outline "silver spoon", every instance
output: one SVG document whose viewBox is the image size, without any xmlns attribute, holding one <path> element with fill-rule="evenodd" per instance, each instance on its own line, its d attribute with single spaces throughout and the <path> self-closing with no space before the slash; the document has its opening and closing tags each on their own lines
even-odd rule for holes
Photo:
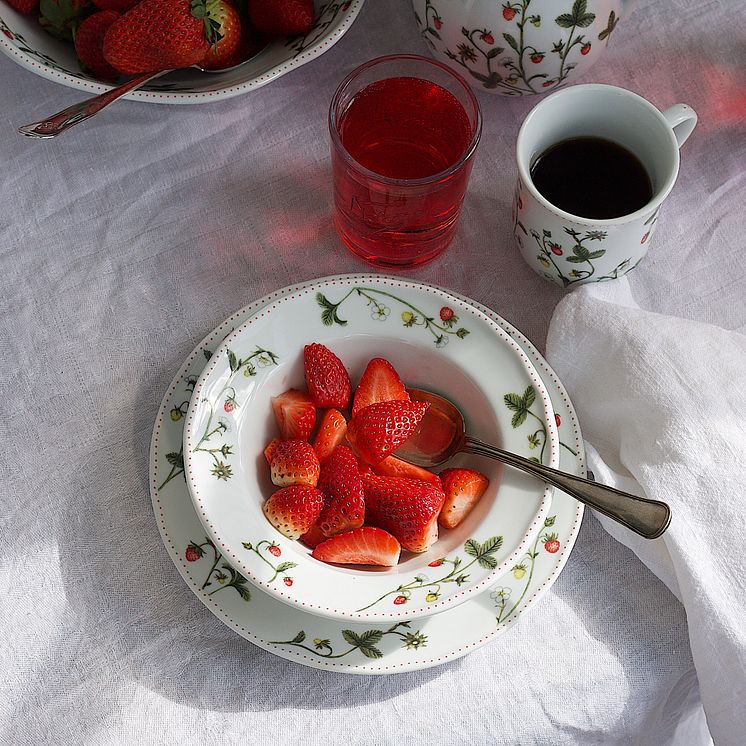
<svg viewBox="0 0 746 746">
<path fill-rule="evenodd" d="M 671 517 L 670 507 L 664 502 L 643 498 L 573 475 L 545 466 L 483 442 L 466 433 L 463 415 L 455 405 L 447 399 L 427 391 L 410 389 L 409 393 L 412 400 L 429 402 L 430 406 L 416 434 L 396 451 L 396 456 L 413 464 L 424 467 L 432 467 L 440 465 L 457 453 L 464 452 L 490 457 L 537 477 L 567 493 L 579 501 L 618 522 L 644 538 L 653 539 L 660 537 L 668 527 Z"/>
<path fill-rule="evenodd" d="M 143 86 L 152 80 L 174 70 L 164 70 L 153 73 L 146 73 L 131 79 L 120 85 L 101 94 L 73 105 L 45 119 L 19 127 L 18 132 L 28 137 L 40 139 L 48 139 L 56 137 L 77 124 L 90 118 L 128 93 Z M 221 73 L 236 69 L 249 60 L 245 60 L 239 64 L 224 68 L 212 70 L 195 65 L 190 66 L 205 73 Z"/>
</svg>

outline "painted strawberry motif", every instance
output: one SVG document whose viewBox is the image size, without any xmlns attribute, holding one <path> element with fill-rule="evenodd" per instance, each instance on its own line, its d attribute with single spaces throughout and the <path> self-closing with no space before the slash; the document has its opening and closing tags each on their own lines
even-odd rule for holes
<svg viewBox="0 0 746 746">
<path fill-rule="evenodd" d="M 526 574 L 526 566 L 522 563 L 513 567 L 512 570 L 513 575 L 516 580 L 521 580 Z"/>
<path fill-rule="evenodd" d="M 554 418 L 555 416 L 555 421 L 558 428 L 561 426 L 561 418 L 559 414 L 555 413 Z"/>
<path fill-rule="evenodd" d="M 442 558 L 433 561 L 429 563 L 428 564 L 429 567 L 438 567 L 442 565 L 443 564 L 443 560 Z"/>
<path fill-rule="evenodd" d="M 550 533 L 543 539 L 544 545 L 545 550 L 549 553 L 555 554 L 560 548 L 560 543 L 557 537 L 557 533 Z"/>
<path fill-rule="evenodd" d="M 649 237 L 650 233 L 649 231 L 645 233 L 640 242 L 641 244 L 645 244 Z"/>
<path fill-rule="evenodd" d="M 591 46 L 592 46 L 590 42 L 586 42 L 581 48 L 581 54 L 585 56 L 586 55 L 591 51 Z"/>
<path fill-rule="evenodd" d="M 503 5 L 502 12 L 503 18 L 507 21 L 512 21 L 516 14 L 516 10 L 508 5 Z"/>
<path fill-rule="evenodd" d="M 494 37 L 492 33 L 488 31 L 487 33 L 482 33 L 480 38 L 485 44 L 489 45 L 493 45 L 495 42 Z"/>
<path fill-rule="evenodd" d="M 223 407 L 225 412 L 228 413 L 232 412 L 234 408 L 234 402 L 230 399 L 229 399 L 224 402 L 224 407 Z"/>
<path fill-rule="evenodd" d="M 443 322 L 449 321 L 454 315 L 454 311 L 449 307 L 445 306 L 440 309 L 440 317 Z"/>
<path fill-rule="evenodd" d="M 441 18 L 436 16 L 433 20 L 433 25 L 436 30 L 440 30 L 442 27 L 442 20 Z"/>
<path fill-rule="evenodd" d="M 523 207 L 523 204 L 522 199 L 519 195 L 517 202 L 518 211 L 519 209 L 520 211 Z"/>
<path fill-rule="evenodd" d="M 405 596 L 399 595 L 394 599 L 393 603 L 396 605 L 401 605 L 406 603 L 407 599 Z"/>
<path fill-rule="evenodd" d="M 546 87 L 545 88 L 549 87 L 554 84 L 555 81 L 551 80 L 548 80 L 543 83 L 542 82 L 542 87 Z"/>
<path fill-rule="evenodd" d="M 177 422 L 183 417 L 181 410 L 175 407 L 175 408 L 171 409 L 170 413 L 170 417 L 172 421 Z"/>
<path fill-rule="evenodd" d="M 283 580 L 284 584 L 289 587 L 291 587 L 293 584 L 293 579 L 289 577 L 285 577 Z"/>
<path fill-rule="evenodd" d="M 533 53 L 530 58 L 532 63 L 537 64 L 541 63 L 544 58 L 544 54 L 542 53 Z"/>
<path fill-rule="evenodd" d="M 561 246 L 557 244 L 549 243 L 549 247 L 553 254 L 557 255 L 558 256 L 562 256 L 563 254 L 563 250 Z"/>
<path fill-rule="evenodd" d="M 189 562 L 194 562 L 202 558 L 204 553 L 201 547 L 191 542 L 187 547 L 185 551 L 185 559 Z"/>
<path fill-rule="evenodd" d="M 426 595 L 426 602 L 431 603 L 437 601 L 439 597 L 438 593 L 434 592 L 431 592 Z"/>
<path fill-rule="evenodd" d="M 281 550 L 279 546 L 275 544 L 271 544 L 268 548 L 268 550 L 272 555 L 276 557 L 280 557 L 281 555 Z"/>
</svg>

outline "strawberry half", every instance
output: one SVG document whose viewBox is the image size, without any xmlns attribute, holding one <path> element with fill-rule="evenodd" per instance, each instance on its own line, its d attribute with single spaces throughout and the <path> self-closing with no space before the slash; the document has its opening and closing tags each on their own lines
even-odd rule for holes
<svg viewBox="0 0 746 746">
<path fill-rule="evenodd" d="M 349 424 L 347 437 L 357 454 L 370 464 L 376 464 L 391 454 L 413 434 L 430 404 L 423 402 L 397 401 L 386 401 L 373 404 L 359 411 Z"/>
<path fill-rule="evenodd" d="M 437 475 L 425 469 L 409 463 L 394 456 L 389 456 L 374 466 L 373 470 L 377 475 L 384 476 L 399 477 L 422 480 L 431 484 L 438 489 L 442 489 L 441 480 Z"/>
<path fill-rule="evenodd" d="M 252 26 L 261 32 L 272 35 L 289 36 L 308 33 L 314 26 L 314 13 L 313 0 L 249 0 L 248 10 Z"/>
<path fill-rule="evenodd" d="M 270 523 L 282 534 L 288 538 L 293 540 L 297 539 L 311 528 L 316 521 L 323 507 L 324 501 L 323 495 L 317 488 L 306 485 L 296 485 L 283 488 L 274 493 L 264 504 L 263 511 Z"/>
<path fill-rule="evenodd" d="M 489 484 L 488 478 L 478 471 L 465 468 L 449 468 L 440 473 L 440 477 L 445 495 L 445 501 L 438 521 L 441 526 L 449 529 L 458 526 L 466 517 L 484 494 Z"/>
<path fill-rule="evenodd" d="M 370 360 L 363 373 L 354 396 L 352 411 L 353 418 L 361 410 L 370 405 L 379 402 L 397 400 L 408 401 L 410 397 L 407 393 L 405 387 L 393 366 L 386 360 L 382 358 L 375 358 Z"/>
<path fill-rule="evenodd" d="M 320 423 L 318 431 L 313 441 L 313 445 L 320 462 L 325 461 L 332 453 L 337 446 L 344 441 L 347 433 L 347 423 L 342 413 L 335 409 L 331 409 L 326 411 Z"/>
<path fill-rule="evenodd" d="M 86 18 L 78 27 L 74 37 L 74 46 L 78 57 L 83 66 L 99 77 L 105 79 L 116 79 L 120 73 L 104 59 L 103 52 L 104 37 L 110 26 L 120 17 L 120 13 L 113 10 L 104 10 L 93 14 Z"/>
<path fill-rule="evenodd" d="M 443 492 L 422 480 L 362 474 L 365 498 L 366 516 L 368 522 L 388 531 L 398 539 L 404 549 L 417 553 L 424 552 L 438 539 L 438 524 L 437 519 L 445 498 Z"/>
<path fill-rule="evenodd" d="M 326 540 L 326 537 L 321 530 L 317 520 L 317 522 L 313 524 L 309 530 L 300 537 L 300 542 L 309 548 L 314 549 L 317 545 Z"/>
<path fill-rule="evenodd" d="M 365 506 L 362 482 L 359 474 L 357 460 L 349 446 L 338 446 L 333 453 L 323 464 L 318 485 L 325 498 L 325 504 L 318 521 L 321 530 L 327 537 L 362 526 L 365 518 Z"/>
<path fill-rule="evenodd" d="M 313 557 L 325 562 L 340 564 L 358 564 L 384 566 L 394 566 L 398 563 L 401 547 L 396 538 L 384 530 L 367 526 L 349 531 L 328 539 L 317 546 L 312 553 Z"/>
<path fill-rule="evenodd" d="M 314 343 L 304 347 L 304 355 L 305 378 L 308 390 L 314 402 L 318 407 L 344 409 L 348 406 L 351 394 L 351 384 L 345 367 L 337 356 L 322 344 Z"/>
<path fill-rule="evenodd" d="M 264 449 L 264 455 L 268 463 L 271 464 L 272 458 L 277 447 L 282 441 L 277 438 L 273 438 L 270 442 Z"/>
<path fill-rule="evenodd" d="M 220 37 L 217 20 L 213 18 L 205 0 L 142 0 L 112 25 L 106 35 L 104 43 L 104 58 L 114 67 L 124 74 L 135 74 L 170 69 L 185 68 L 198 63 L 204 58 L 210 48 Z"/>
<path fill-rule="evenodd" d="M 295 439 L 280 442 L 275 449 L 270 461 L 271 475 L 272 482 L 276 485 L 281 487 L 304 484 L 316 487 L 320 472 L 320 465 L 314 449 L 307 441 Z"/>
<path fill-rule="evenodd" d="M 316 417 L 316 409 L 314 403 L 308 395 L 293 388 L 272 399 L 273 410 L 283 439 L 297 439 L 308 440 L 314 428 Z"/>
</svg>

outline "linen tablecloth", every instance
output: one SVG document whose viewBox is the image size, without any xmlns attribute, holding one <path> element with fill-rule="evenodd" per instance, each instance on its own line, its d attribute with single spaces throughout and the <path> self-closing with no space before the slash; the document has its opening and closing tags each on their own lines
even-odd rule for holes
<svg viewBox="0 0 746 746">
<path fill-rule="evenodd" d="M 682 605 L 646 567 L 587 514 L 569 564 L 546 597 L 508 633 L 462 660 L 430 670 L 380 678 L 354 677 L 308 669 L 272 656 L 239 638 L 209 613 L 183 583 L 160 542 L 148 496 L 147 463 L 152 420 L 172 375 L 201 336 L 246 302 L 294 281 L 366 268 L 341 248 L 330 222 L 330 178 L 325 113 L 335 86 L 356 64 L 384 53 L 425 51 L 404 0 L 369 0 L 351 31 L 324 56 L 258 91 L 229 101 L 191 108 L 122 102 L 56 141 L 27 141 L 14 129 L 84 97 L 0 59 L 0 342 L 1 524 L 0 744 L 244 743 L 447 744 L 707 744 Z M 683 149 L 680 179 L 663 212 L 649 258 L 630 277 L 631 292 L 640 307 L 745 331 L 744 250 L 746 61 L 743 6 L 735 1 L 650 0 L 619 26 L 606 54 L 583 79 L 627 86 L 662 108 L 682 100 L 697 109 L 701 123 Z M 563 294 L 525 267 L 512 245 L 509 211 L 515 173 L 513 151 L 519 124 L 536 100 L 508 100 L 481 94 L 485 125 L 457 240 L 444 256 L 411 276 L 457 290 L 493 307 L 542 347 L 552 310 Z"/>
</svg>

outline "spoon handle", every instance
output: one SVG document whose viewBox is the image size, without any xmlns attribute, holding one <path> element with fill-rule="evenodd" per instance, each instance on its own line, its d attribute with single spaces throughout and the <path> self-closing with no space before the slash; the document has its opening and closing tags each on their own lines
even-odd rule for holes
<svg viewBox="0 0 746 746">
<path fill-rule="evenodd" d="M 479 455 L 490 457 L 538 477 L 560 489 L 586 505 L 620 523 L 644 538 L 653 539 L 660 537 L 668 527 L 671 517 L 670 507 L 664 502 L 640 497 L 576 476 L 565 473 L 495 447 L 467 435 L 462 450 Z"/>
<path fill-rule="evenodd" d="M 170 71 L 159 71 L 138 76 L 114 88 L 99 95 L 73 105 L 46 119 L 19 127 L 18 132 L 26 136 L 39 139 L 47 139 L 55 137 L 77 124 L 90 118 L 126 94 L 144 85 L 153 79 Z"/>
</svg>

